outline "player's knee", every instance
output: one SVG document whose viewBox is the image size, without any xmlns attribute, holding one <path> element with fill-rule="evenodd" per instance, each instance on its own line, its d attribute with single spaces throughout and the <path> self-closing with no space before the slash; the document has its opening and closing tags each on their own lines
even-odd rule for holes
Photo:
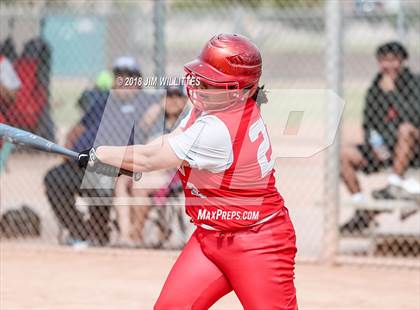
<svg viewBox="0 0 420 310">
<path fill-rule="evenodd" d="M 352 163 L 352 158 L 351 153 L 349 149 L 345 149 L 341 152 L 340 157 L 340 161 L 342 166 L 347 166 Z"/>
<path fill-rule="evenodd" d="M 353 147 L 351 147 L 344 150 L 343 150 L 340 156 L 340 159 L 341 165 L 345 168 L 358 170 L 363 163 L 363 159 L 362 155 L 358 149 Z"/>
<path fill-rule="evenodd" d="M 345 151 L 342 151 L 340 154 L 340 162 L 343 163 L 347 162 L 347 155 Z"/>
<path fill-rule="evenodd" d="M 416 129 L 412 124 L 408 123 L 402 123 L 398 128 L 398 137 L 403 139 L 407 139 L 409 138 L 415 133 Z"/>
</svg>

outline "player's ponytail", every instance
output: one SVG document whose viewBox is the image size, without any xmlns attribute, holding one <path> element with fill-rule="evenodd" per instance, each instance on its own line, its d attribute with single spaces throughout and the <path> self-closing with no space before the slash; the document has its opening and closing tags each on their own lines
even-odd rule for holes
<svg viewBox="0 0 420 310">
<path fill-rule="evenodd" d="M 264 104 L 268 103 L 268 99 L 266 93 L 266 92 L 264 89 L 264 85 L 262 86 L 258 86 L 252 98 L 256 103 L 259 107 L 260 106 L 263 104 Z"/>
</svg>

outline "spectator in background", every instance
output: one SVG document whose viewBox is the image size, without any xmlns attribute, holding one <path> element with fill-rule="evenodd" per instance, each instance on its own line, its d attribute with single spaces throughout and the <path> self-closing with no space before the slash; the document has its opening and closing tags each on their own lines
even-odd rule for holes
<svg viewBox="0 0 420 310">
<path fill-rule="evenodd" d="M 90 108 L 94 105 L 97 100 L 102 101 L 101 96 L 107 98 L 109 94 L 109 90 L 110 90 L 113 84 L 113 74 L 105 69 L 104 71 L 100 72 L 96 78 L 95 84 L 93 88 L 84 90 L 77 103 L 84 113 L 88 112 Z"/>
<path fill-rule="evenodd" d="M 359 169 L 366 173 L 376 172 L 385 167 L 392 166 L 392 172 L 387 179 L 389 184 L 386 188 L 372 192 L 375 199 L 395 199 L 393 192 L 397 188 L 410 194 L 420 194 L 420 184 L 414 179 L 405 179 L 404 175 L 409 166 L 418 164 L 420 156 L 420 81 L 419 76 L 414 75 L 406 65 L 408 53 L 404 46 L 397 42 L 389 42 L 378 47 L 376 54 L 379 68 L 379 72 L 375 78 L 367 93 L 363 116 L 364 144 L 346 149 L 342 152 L 341 159 L 342 177 L 352 196 L 353 203 L 360 204 L 365 201 L 356 173 Z M 341 228 L 345 230 L 366 228 L 374 217 L 375 213 L 358 210 L 353 218 Z"/>
<path fill-rule="evenodd" d="M 0 53 L 0 122 L 5 122 L 6 111 L 14 104 L 17 92 L 20 88 L 21 84 L 20 80 L 15 71 L 12 64 L 7 57 Z"/>
<path fill-rule="evenodd" d="M 73 245 L 77 244 L 94 245 L 104 245 L 109 242 L 110 232 L 110 211 L 111 207 L 109 201 L 113 194 L 113 185 L 115 179 L 94 174 L 86 173 L 88 185 L 92 189 L 81 189 L 82 181 L 84 182 L 85 171 L 72 161 L 67 161 L 49 171 L 44 180 L 47 196 L 60 225 L 68 230 L 69 234 L 66 243 Z M 66 146 L 78 152 L 92 147 L 104 144 L 121 146 L 141 142 L 142 135 L 133 137 L 138 131 L 133 128 L 149 106 L 155 103 L 158 99 L 141 91 L 139 86 L 133 84 L 122 88 L 120 81 L 132 77 L 141 77 L 140 68 L 133 57 L 119 57 L 113 67 L 114 80 L 113 89 L 108 96 L 96 96 L 96 101 L 78 123 L 71 129 L 66 138 Z M 85 221 L 85 215 L 77 209 L 75 203 L 77 195 L 86 195 L 90 197 L 100 197 L 104 198 L 100 205 L 89 205 L 89 217 Z M 99 182 L 105 182 L 111 186 L 96 188 L 97 180 L 88 181 L 92 178 L 101 178 Z"/>
<path fill-rule="evenodd" d="M 121 176 L 116 187 L 116 197 L 140 197 L 144 204 L 140 205 L 130 206 L 129 214 L 125 214 L 125 218 L 119 217 L 119 225 L 121 229 L 121 234 L 120 245 L 128 245 L 154 247 L 165 246 L 164 242 L 168 239 L 170 233 L 178 233 L 170 230 L 171 221 L 175 221 L 183 215 L 182 207 L 175 210 L 170 206 L 163 206 L 169 196 L 176 196 L 183 192 L 181 182 L 174 171 L 161 171 L 157 173 L 146 173 L 142 182 L 147 183 L 147 188 L 133 185 L 132 179 L 125 176 Z M 166 101 L 164 105 L 158 104 L 151 106 L 145 114 L 141 123 L 141 132 L 148 132 L 147 142 L 152 140 L 175 129 L 190 110 L 186 106 L 188 101 L 182 84 L 177 86 L 170 86 L 166 88 Z M 144 231 L 146 220 L 149 220 L 148 238 L 144 238 Z M 153 205 L 159 206 L 152 211 Z M 185 233 L 179 232 L 178 237 Z M 183 226 L 181 222 L 177 227 Z M 129 206 L 130 200 L 128 200 L 127 206 Z M 182 244 L 178 244 L 174 246 L 182 246 Z M 157 188 L 153 186 L 159 184 Z"/>
</svg>

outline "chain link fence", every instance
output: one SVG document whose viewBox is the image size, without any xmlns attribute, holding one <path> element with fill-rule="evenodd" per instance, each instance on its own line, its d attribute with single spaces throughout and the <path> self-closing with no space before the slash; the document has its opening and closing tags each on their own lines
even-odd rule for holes
<svg viewBox="0 0 420 310">
<path fill-rule="evenodd" d="M 115 81 L 113 72 L 128 78 L 183 77 L 183 64 L 196 57 L 204 43 L 218 32 L 237 32 L 249 37 L 261 48 L 264 69 L 261 81 L 273 94 L 292 89 L 299 96 L 306 91 L 332 89 L 347 103 L 334 146 L 308 156 L 281 157 L 276 161 L 277 183 L 296 226 L 299 252 L 298 259 L 302 261 L 321 261 L 325 259 L 368 262 L 372 259 L 399 258 L 406 265 L 419 255 L 420 215 L 416 182 L 420 181 L 415 147 L 419 145 L 419 83 L 414 80 L 420 69 L 419 8 L 415 1 L 401 1 L 401 6 L 391 6 L 384 1 L 355 1 L 341 1 L 336 16 L 325 1 L 249 1 L 241 2 L 207 1 L 134 2 L 88 1 L 66 2 L 44 1 L 15 3 L 1 2 L 0 37 L 3 55 L 12 62 L 20 81 L 20 88 L 16 88 L 13 104 L 2 104 L 1 121 L 39 134 L 51 140 L 76 149 L 86 145 L 78 140 L 87 126 L 91 131 L 87 141 L 94 141 L 105 105 L 114 117 L 108 123 L 102 143 L 124 145 L 129 141 L 147 142 L 164 130 L 160 121 L 165 113 L 159 91 L 148 88 L 132 98 L 123 99 L 110 90 Z M 80 190 L 82 182 L 102 182 L 97 180 L 83 181 L 83 171 L 70 162 L 3 142 L 1 149 L 1 242 L 52 243 L 86 246 L 86 241 L 95 246 L 124 246 L 166 248 L 181 248 L 193 228 L 182 210 L 182 196 L 179 183 L 171 171 L 144 177 L 145 188 L 136 188 L 128 178 L 101 181 L 110 183 L 107 190 L 94 189 Z M 387 41 L 400 41 L 409 55 L 402 75 L 393 78 L 378 76 L 377 48 Z M 312 141 L 303 139 L 293 146 L 283 144 L 284 128 L 278 125 L 280 99 L 262 108 L 268 120 L 273 149 L 294 147 L 309 150 Z M 392 49 L 378 54 L 384 66 L 393 67 L 402 54 Z M 336 131 L 328 124 L 329 114 L 325 113 L 322 117 L 308 121 L 315 126 L 323 122 L 324 138 Z M 182 100 L 174 114 L 181 118 L 185 97 L 175 90 L 167 100 Z M 131 129 L 121 124 L 132 124 L 133 119 L 139 119 L 139 137 L 130 137 Z M 299 98 L 309 104 L 316 99 L 307 95 Z M 166 126 L 167 132 L 176 123 L 176 119 Z M 102 197 L 103 201 L 95 202 L 89 197 Z M 331 32 L 333 25 L 343 26 Z M 338 181 L 339 173 L 346 182 Z M 124 112 L 131 111 L 129 119 Z M 386 160 L 377 159 L 378 154 Z"/>
<path fill-rule="evenodd" d="M 420 192 L 419 153 L 420 104 L 419 47 L 420 41 L 418 35 L 420 30 L 418 6 L 409 0 L 387 4 L 388 14 L 377 13 L 379 9 L 356 6 L 353 16 L 344 19 L 343 87 L 346 110 L 342 124 L 342 150 L 340 155 L 342 179 L 340 218 L 340 241 L 339 252 L 344 260 L 367 262 L 366 257 L 379 258 L 382 262 L 389 258 L 401 258 L 407 262 L 419 255 L 420 230 L 419 197 Z"/>
</svg>

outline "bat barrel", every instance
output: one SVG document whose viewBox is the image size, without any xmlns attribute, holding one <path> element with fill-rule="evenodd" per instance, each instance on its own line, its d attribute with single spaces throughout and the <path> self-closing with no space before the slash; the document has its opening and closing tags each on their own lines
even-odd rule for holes
<svg viewBox="0 0 420 310">
<path fill-rule="evenodd" d="M 46 139 L 29 132 L 20 129 L 4 124 L 0 124 L 0 137 L 5 139 L 12 143 L 27 146 L 41 151 L 59 154 L 70 158 L 77 159 L 78 157 L 78 153 L 60 146 Z"/>
<path fill-rule="evenodd" d="M 68 149 L 58 145 L 48 140 L 34 134 L 5 124 L 0 124 L 0 138 L 4 138 L 12 143 L 27 146 L 41 151 L 58 154 L 68 157 L 77 161 L 79 154 L 76 152 Z M 125 175 L 133 176 L 135 180 L 139 180 L 141 177 L 141 173 L 134 173 L 121 168 L 120 172 Z"/>
</svg>

